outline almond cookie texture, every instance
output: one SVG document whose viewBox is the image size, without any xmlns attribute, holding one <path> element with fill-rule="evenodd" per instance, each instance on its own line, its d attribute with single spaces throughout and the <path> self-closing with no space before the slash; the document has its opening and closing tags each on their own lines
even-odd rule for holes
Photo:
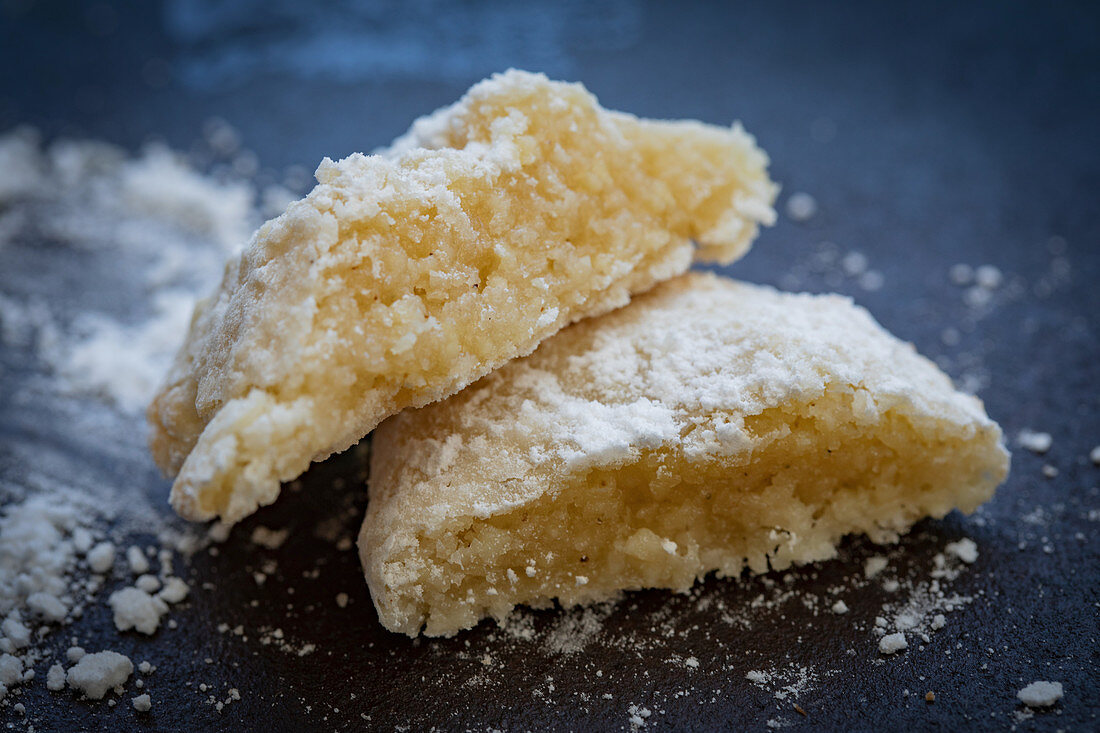
<svg viewBox="0 0 1100 733">
<path fill-rule="evenodd" d="M 727 576 L 831 558 L 842 536 L 863 532 L 876 542 L 891 542 L 923 516 L 941 517 L 956 507 L 968 513 L 990 497 L 1008 471 L 1001 431 L 977 398 L 958 392 L 937 366 L 882 329 L 867 312 L 844 297 L 789 294 L 694 272 L 658 286 L 620 310 L 572 326 L 543 343 L 534 354 L 508 364 L 450 399 L 388 419 L 373 434 L 369 508 L 359 538 L 360 556 L 381 622 L 389 629 L 407 634 L 450 635 L 488 616 L 503 619 L 517 604 L 566 606 L 613 598 L 623 590 L 656 587 L 684 590 L 711 570 Z"/>
<path fill-rule="evenodd" d="M 277 498 L 281 482 L 293 479 L 315 461 L 351 446 L 391 414 L 448 397 L 511 359 L 530 353 L 541 341 L 574 321 L 609 311 L 656 284 L 685 271 L 694 258 L 728 262 L 745 253 L 760 224 L 772 223 L 775 188 L 766 175 L 767 157 L 740 127 L 722 128 L 691 122 L 652 121 L 604 110 L 581 85 L 552 82 L 540 75 L 511 71 L 477 84 L 459 102 L 419 121 L 386 152 L 320 164 L 316 189 L 259 230 L 241 254 L 228 264 L 219 290 L 196 307 L 188 337 L 149 412 L 152 453 L 163 470 L 176 476 L 170 500 L 185 518 L 236 521 Z"/>
</svg>

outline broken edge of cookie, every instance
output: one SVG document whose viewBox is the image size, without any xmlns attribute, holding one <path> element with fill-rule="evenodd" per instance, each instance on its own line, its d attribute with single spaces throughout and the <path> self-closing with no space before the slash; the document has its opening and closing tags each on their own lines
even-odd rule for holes
<svg viewBox="0 0 1100 733">
<path fill-rule="evenodd" d="M 518 604 L 567 606 L 613 598 L 622 591 L 652 587 L 685 590 L 705 574 L 737 575 L 747 566 L 753 573 L 831 558 L 844 535 L 861 532 L 877 542 L 891 542 L 923 516 L 941 517 L 954 508 L 969 512 L 988 499 L 1007 474 L 1008 460 L 1000 429 L 976 398 L 959 392 L 936 366 L 882 329 L 865 311 L 843 297 L 786 294 L 707 275 L 690 274 L 659 286 L 619 311 L 574 325 L 543 344 L 534 354 L 502 368 L 451 399 L 389 419 L 373 435 L 369 510 L 358 539 L 361 557 L 379 618 L 388 629 L 408 634 L 450 635 L 487 617 L 502 619 Z"/>
</svg>

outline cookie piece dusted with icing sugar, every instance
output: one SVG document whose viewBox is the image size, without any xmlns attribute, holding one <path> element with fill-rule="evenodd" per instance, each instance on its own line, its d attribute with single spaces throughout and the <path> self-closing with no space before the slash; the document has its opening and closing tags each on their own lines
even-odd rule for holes
<svg viewBox="0 0 1100 733">
<path fill-rule="evenodd" d="M 477 84 L 458 103 L 419 121 L 385 153 L 322 162 L 315 190 L 259 230 L 241 254 L 228 263 L 220 288 L 196 308 L 189 335 L 149 412 L 152 452 L 162 469 L 176 476 L 170 500 L 185 518 L 236 521 L 277 498 L 281 482 L 295 478 L 314 461 L 351 446 L 389 415 L 446 398 L 575 321 L 624 305 L 632 295 L 685 271 L 694 258 L 729 262 L 746 252 L 760 224 L 772 223 L 775 188 L 766 175 L 767 158 L 740 126 L 716 127 L 694 122 L 651 121 L 604 110 L 582 86 L 551 81 L 541 75 L 510 71 Z"/>
<path fill-rule="evenodd" d="M 380 619 L 388 629 L 409 634 L 450 635 L 489 616 L 502 619 L 518 604 L 567 606 L 613 598 L 623 590 L 655 587 L 685 590 L 707 573 L 738 575 L 746 566 L 756 573 L 831 558 L 840 539 L 855 532 L 889 543 L 924 516 L 941 517 L 954 508 L 969 512 L 987 499 L 1007 474 L 1008 458 L 999 428 L 977 398 L 960 393 L 934 364 L 882 329 L 867 312 L 844 297 L 786 294 L 705 274 L 689 274 L 661 285 L 620 310 L 569 327 L 522 360 L 513 361 L 450 399 L 388 419 L 373 434 L 369 508 L 359 539 L 361 559 Z"/>
</svg>

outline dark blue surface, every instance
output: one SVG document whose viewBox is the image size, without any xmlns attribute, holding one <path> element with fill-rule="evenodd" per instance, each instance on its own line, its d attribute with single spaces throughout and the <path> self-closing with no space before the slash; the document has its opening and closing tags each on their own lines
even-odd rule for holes
<svg viewBox="0 0 1100 733">
<path fill-rule="evenodd" d="M 892 331 L 961 376 L 977 358 L 986 408 L 1012 438 L 1024 427 L 1051 432 L 1054 447 L 1043 459 L 1016 448 L 1012 475 L 977 525 L 956 516 L 924 524 L 904 545 L 922 563 L 947 540 L 971 535 L 982 549 L 979 563 L 959 587 L 983 599 L 955 614 L 930 651 L 898 664 L 869 668 L 869 637 L 840 620 L 789 617 L 782 626 L 722 640 L 745 651 L 746 666 L 783 655 L 840 671 L 799 702 L 810 717 L 786 716 L 793 724 L 830 729 L 1006 729 L 1014 724 L 1015 691 L 1033 679 L 1060 679 L 1067 690 L 1059 709 L 1019 723 L 1021 730 L 1100 730 L 1099 544 L 1087 511 L 1100 508 L 1100 470 L 1085 457 L 1100 440 L 1100 15 L 1094 3 L 857 3 L 825 8 L 818 3 L 700 4 L 600 0 L 528 6 L 517 2 L 415 4 L 251 2 L 38 3 L 0 2 L 0 130 L 30 122 L 48 134 L 105 138 L 134 149 L 151 137 L 188 150 L 210 117 L 221 116 L 237 128 L 268 176 L 387 143 L 415 117 L 456 99 L 470 82 L 513 65 L 583 82 L 609 107 L 655 117 L 694 117 L 721 124 L 740 118 L 772 157 L 772 175 L 786 190 L 813 192 L 820 212 L 805 225 L 782 219 L 730 273 L 752 281 L 850 293 Z M 232 591 L 196 596 L 180 638 L 210 656 L 246 697 L 219 717 L 190 691 L 176 699 L 166 692 L 193 679 L 193 668 L 165 669 L 150 729 L 288 730 L 441 725 L 448 728 L 623 728 L 627 703 L 683 686 L 682 671 L 630 650 L 598 650 L 599 658 L 500 657 L 511 683 L 491 691 L 426 686 L 420 678 L 463 677 L 480 663 L 461 656 L 466 640 L 482 643 L 487 627 L 441 645 L 413 644 L 378 629 L 352 552 L 325 567 L 331 583 L 303 587 L 295 603 L 323 609 L 287 622 L 273 584 L 271 608 L 245 609 Z M 655 592 L 638 594 L 606 623 L 642 629 L 668 604 L 703 629 L 677 642 L 707 673 L 692 684 L 713 699 L 667 698 L 651 726 L 686 729 L 760 729 L 777 712 L 770 694 L 744 685 L 744 669 L 721 669 L 708 654 L 711 619 L 682 599 Z M 958 262 L 995 265 L 1024 289 L 979 318 L 946 274 Z M 340 504 L 327 485 L 333 475 L 355 477 L 352 457 L 317 466 L 304 480 L 333 502 L 317 508 L 295 495 L 261 514 L 256 524 L 304 526 Z M 209 625 L 230 617 L 250 626 L 275 625 L 339 652 L 296 658 L 215 633 Z M 873 292 L 805 266 L 820 241 L 863 252 L 886 284 Z M 219 576 L 222 589 L 251 582 L 231 541 L 219 558 L 201 558 L 199 572 Z M 292 535 L 280 565 L 289 578 L 332 548 L 303 533 Z M 94 710 L 46 707 L 40 730 L 107 726 Z M 1053 518 L 1043 531 L 1054 551 L 1020 550 L 1021 517 L 1038 506 Z M 820 592 L 855 567 L 837 561 L 799 574 L 799 582 Z M 614 702 L 582 701 L 574 693 L 593 691 L 591 665 L 614 672 Z M 328 609 L 332 588 L 357 588 L 358 622 Z M 1068 277 L 1048 294 L 1034 289 L 1058 256 L 1071 266 Z M 902 689 L 940 691 L 935 705 L 900 703 Z M 760 590 L 752 584 L 729 588 L 727 604 L 746 603 Z M 555 706 L 537 696 L 548 675 L 556 679 Z M 946 346 L 940 335 L 948 326 L 961 329 L 961 345 Z M 871 551 L 857 542 L 847 550 L 856 562 Z M 1061 469 L 1055 480 L 1039 475 L 1046 461 Z M 869 594 L 864 612 L 873 615 L 882 595 Z"/>
</svg>

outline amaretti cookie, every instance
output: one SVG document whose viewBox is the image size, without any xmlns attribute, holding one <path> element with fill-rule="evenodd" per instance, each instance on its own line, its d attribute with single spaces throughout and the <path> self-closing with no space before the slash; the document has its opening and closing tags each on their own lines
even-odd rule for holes
<svg viewBox="0 0 1100 733">
<path fill-rule="evenodd" d="M 316 189 L 259 230 L 241 254 L 228 264 L 219 290 L 197 306 L 186 342 L 150 410 L 152 451 L 159 466 L 176 477 L 170 498 L 185 518 L 237 520 L 276 498 L 281 482 L 297 477 L 309 463 L 351 446 L 388 415 L 446 397 L 535 346 L 567 324 L 623 305 L 631 296 L 686 270 L 694 257 L 727 262 L 745 253 L 759 225 L 772 222 L 775 188 L 766 175 L 767 158 L 740 126 L 721 128 L 694 122 L 651 121 L 604 110 L 581 85 L 551 82 L 542 75 L 511 71 L 476 85 L 456 104 L 419 121 L 386 153 L 321 163 Z"/>
<path fill-rule="evenodd" d="M 960 393 L 935 365 L 883 330 L 867 312 L 844 297 L 786 294 L 705 274 L 689 274 L 661 285 L 618 311 L 578 323 L 543 343 L 534 354 L 505 366 L 450 399 L 389 418 L 373 434 L 369 508 L 358 540 L 361 557 L 379 618 L 388 629 L 409 634 L 450 635 L 488 616 L 503 619 L 516 605 L 579 604 L 615 597 L 621 590 L 653 587 L 685 590 L 706 573 L 760 572 L 833 557 L 838 540 L 849 533 L 865 533 L 877 542 L 891 542 L 923 516 L 941 517 L 954 508 L 969 512 L 990 497 L 1009 469 L 1001 431 L 977 398 Z"/>
</svg>

